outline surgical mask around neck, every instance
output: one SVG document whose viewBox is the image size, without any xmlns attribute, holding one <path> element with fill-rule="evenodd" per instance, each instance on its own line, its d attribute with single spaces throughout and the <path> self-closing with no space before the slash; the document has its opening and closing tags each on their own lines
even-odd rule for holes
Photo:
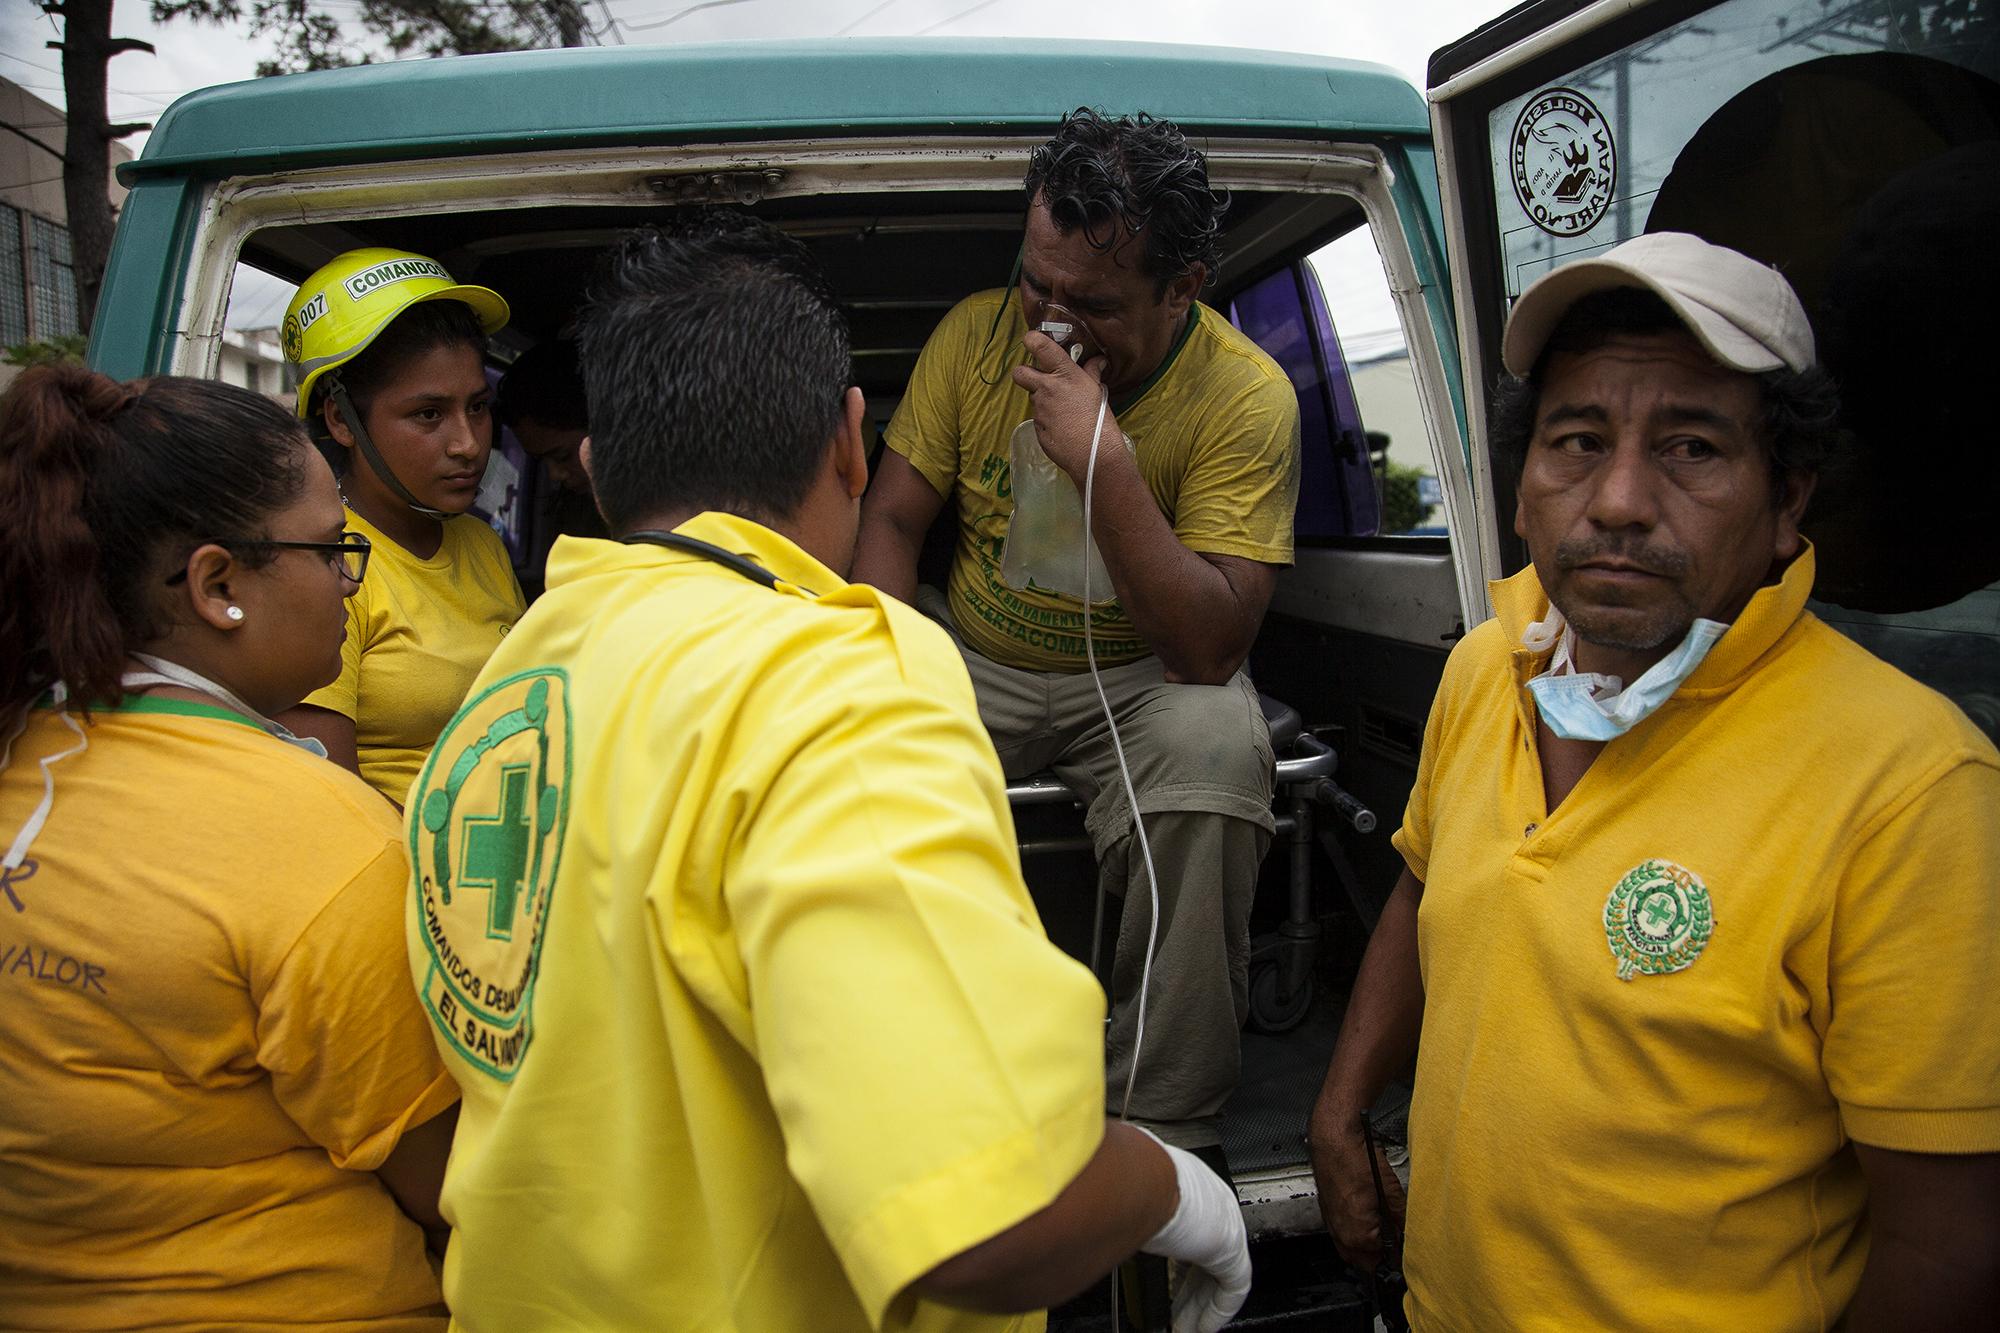
<svg viewBox="0 0 2000 1333">
<path fill-rule="evenodd" d="M 1524 648 L 1539 652 L 1555 646 L 1549 669 L 1526 683 L 1543 721 L 1561 739 L 1603 742 L 1622 735 L 1664 703 L 1695 670 L 1730 626 L 1712 620 L 1696 618 L 1680 644 L 1627 687 L 1619 676 L 1576 670 L 1574 658 L 1577 635 L 1558 608 L 1551 605 L 1547 618 L 1530 625 L 1521 637 Z"/>
<path fill-rule="evenodd" d="M 226 687 L 184 666 L 149 654 L 134 653 L 133 657 L 147 667 L 149 671 L 124 673 L 120 683 L 127 691 L 166 684 L 208 695 L 229 710 L 240 714 L 274 737 L 323 759 L 328 756 L 324 745 L 315 738 L 299 737 L 281 724 L 263 715 Z"/>
</svg>

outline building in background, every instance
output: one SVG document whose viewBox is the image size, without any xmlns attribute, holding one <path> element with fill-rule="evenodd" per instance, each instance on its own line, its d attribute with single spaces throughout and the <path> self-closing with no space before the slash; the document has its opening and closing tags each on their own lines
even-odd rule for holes
<svg viewBox="0 0 2000 1333">
<path fill-rule="evenodd" d="M 76 334 L 83 329 L 73 272 L 62 180 L 65 114 L 12 81 L 0 77 L 0 348 Z M 289 404 L 295 379 L 281 352 L 276 327 L 232 330 L 225 332 L 218 377 Z M 110 149 L 113 168 L 134 156 L 127 146 L 114 142 Z M 114 177 L 107 184 L 115 212 L 126 194 Z M 0 364 L 0 388 L 19 373 L 16 366 Z"/>
<path fill-rule="evenodd" d="M 0 347 L 76 334 L 82 327 L 71 260 L 62 178 L 66 121 L 63 113 L 12 81 L 0 77 Z M 134 156 L 129 148 L 115 142 L 110 149 L 113 166 Z M 114 179 L 107 182 L 114 209 L 122 202 L 125 191 Z M 16 368 L 0 365 L 0 385 L 12 379 Z"/>
<path fill-rule="evenodd" d="M 278 329 L 274 326 L 252 329 L 225 328 L 217 373 L 217 379 L 272 397 L 286 407 L 293 407 L 297 380 L 294 368 L 283 359 Z"/>
<path fill-rule="evenodd" d="M 1413 527 L 1404 531 L 1442 534 L 1444 521 L 1441 490 L 1407 351 L 1399 347 L 1372 360 L 1358 361 L 1349 367 L 1351 381 L 1363 421 L 1370 436 L 1387 436 L 1384 468 L 1407 469 L 1417 474 L 1417 501 L 1421 509 Z"/>
</svg>

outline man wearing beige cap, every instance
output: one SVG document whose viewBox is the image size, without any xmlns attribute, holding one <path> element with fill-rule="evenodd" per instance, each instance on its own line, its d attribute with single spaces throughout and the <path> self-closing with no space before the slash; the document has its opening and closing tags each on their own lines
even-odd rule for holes
<svg viewBox="0 0 2000 1333">
<path fill-rule="evenodd" d="M 1323 1213 L 1344 1255 L 1367 1267 L 1381 1254 L 1384 1233 L 1358 1118 L 1415 1054 L 1404 1307 L 1416 1329 L 1980 1327 L 2000 1302 L 2000 778 L 2000 755 L 1949 702 L 1868 654 L 1806 611 L 1815 558 L 1798 525 L 1833 437 L 1834 401 L 1799 300 L 1776 270 L 1688 235 L 1641 237 L 1546 276 L 1521 296 L 1506 330 L 1493 434 L 1519 476 L 1516 524 L 1533 564 L 1490 588 L 1496 613 L 1453 651 L 1426 732 L 1419 774 L 1395 844 L 1407 864 L 1367 953 L 1310 1129 Z"/>
</svg>

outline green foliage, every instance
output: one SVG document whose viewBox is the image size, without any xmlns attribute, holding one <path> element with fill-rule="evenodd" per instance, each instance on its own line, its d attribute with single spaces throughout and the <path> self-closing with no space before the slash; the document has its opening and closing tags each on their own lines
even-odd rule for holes
<svg viewBox="0 0 2000 1333">
<path fill-rule="evenodd" d="M 1381 521 L 1379 531 L 1384 535 L 1403 533 L 1423 524 L 1429 516 L 1430 507 L 1420 501 L 1419 479 L 1425 475 L 1420 469 L 1392 462 L 1386 464 L 1381 486 Z"/>
<path fill-rule="evenodd" d="M 84 359 L 87 343 L 87 335 L 76 333 L 59 335 L 46 339 L 24 341 L 6 346 L 0 353 L 0 363 L 23 368 L 39 365 L 72 362 L 81 363 Z"/>
<path fill-rule="evenodd" d="M 370 62 L 385 51 L 394 57 L 470 54 L 581 44 L 586 28 L 579 0 L 359 0 L 359 37 L 350 35 L 323 0 L 151 0 L 152 16 L 159 23 L 182 17 L 216 23 L 248 18 L 251 35 L 274 39 L 277 58 L 259 63 L 259 76 L 341 67 Z"/>
</svg>

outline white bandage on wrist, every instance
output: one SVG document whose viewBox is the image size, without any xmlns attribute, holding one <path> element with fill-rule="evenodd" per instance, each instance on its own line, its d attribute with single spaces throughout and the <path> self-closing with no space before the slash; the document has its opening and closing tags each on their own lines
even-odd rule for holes
<svg viewBox="0 0 2000 1333">
<path fill-rule="evenodd" d="M 1172 1296 L 1172 1333 L 1216 1333 L 1240 1310 L 1250 1289 L 1252 1273 L 1240 1205 L 1233 1191 L 1216 1173 L 1189 1152 L 1161 1143 L 1176 1171 L 1180 1205 L 1166 1224 L 1140 1250 L 1188 1264 Z"/>
</svg>

